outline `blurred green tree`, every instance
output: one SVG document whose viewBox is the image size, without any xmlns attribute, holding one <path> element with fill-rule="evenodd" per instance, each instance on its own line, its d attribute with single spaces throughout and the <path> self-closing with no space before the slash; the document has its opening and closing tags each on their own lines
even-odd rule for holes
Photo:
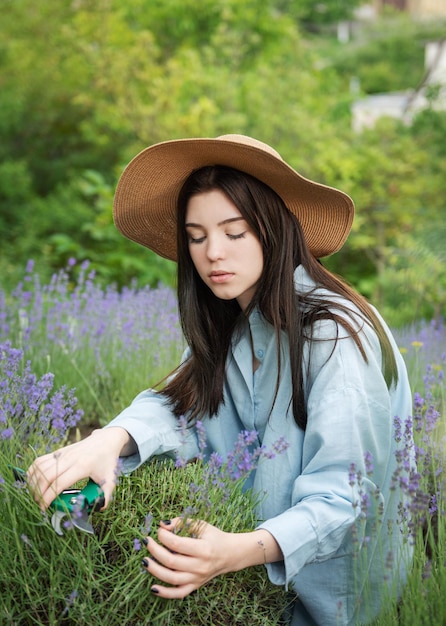
<svg viewBox="0 0 446 626">
<path fill-rule="evenodd" d="M 316 4 L 305 0 L 164 0 L 75 0 L 55 5 L 45 0 L 36 5 L 29 0 L 5 2 L 0 23 L 0 226 L 3 236 L 0 263 L 0 283 L 13 284 L 30 256 L 52 272 L 74 255 L 80 261 L 88 258 L 104 280 L 124 284 L 135 278 L 141 282 L 175 282 L 175 266 L 121 237 L 113 225 L 111 209 L 114 186 L 125 164 L 141 149 L 157 141 L 186 136 L 214 136 L 228 132 L 248 133 L 275 146 L 285 159 L 305 175 L 346 190 L 355 199 L 357 214 L 352 235 L 341 252 L 326 262 L 372 298 L 388 298 L 393 282 L 412 294 L 410 285 L 401 282 L 403 263 L 410 263 L 410 250 L 416 250 L 427 269 L 431 237 L 424 225 L 438 223 L 444 209 L 443 192 L 445 173 L 445 116 L 436 108 L 436 92 L 431 94 L 432 106 L 418 116 L 410 128 L 385 121 L 360 136 L 351 131 L 350 106 L 356 95 L 349 90 L 352 76 L 359 76 L 362 91 L 414 87 L 423 66 L 422 43 L 439 32 L 441 24 L 419 25 L 393 19 L 362 30 L 362 37 L 342 46 L 324 25 L 348 18 L 357 3 L 331 0 Z M 443 287 L 431 279 L 426 312 L 439 310 Z M 308 35 L 304 29 L 313 22 L 322 34 Z"/>
</svg>

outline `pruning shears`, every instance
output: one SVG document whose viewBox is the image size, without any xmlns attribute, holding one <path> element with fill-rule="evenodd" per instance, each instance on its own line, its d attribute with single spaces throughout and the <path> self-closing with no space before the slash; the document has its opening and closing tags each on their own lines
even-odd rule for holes
<svg viewBox="0 0 446 626">
<path fill-rule="evenodd" d="M 94 530 L 89 519 L 91 512 L 100 510 L 104 506 L 105 500 L 103 491 L 100 486 L 90 478 L 83 489 L 72 488 L 62 491 L 51 503 L 49 509 L 52 513 L 51 518 L 51 524 L 57 534 L 63 536 L 62 524 L 65 517 L 74 526 L 84 532 L 94 534 Z M 21 482 L 26 482 L 26 472 L 22 469 L 13 466 L 12 469 L 15 479 Z"/>
</svg>

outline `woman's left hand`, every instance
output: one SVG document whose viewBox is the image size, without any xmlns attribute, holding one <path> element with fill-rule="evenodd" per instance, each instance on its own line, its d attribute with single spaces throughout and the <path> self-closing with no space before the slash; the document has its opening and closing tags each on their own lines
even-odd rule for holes
<svg viewBox="0 0 446 626">
<path fill-rule="evenodd" d="M 157 585 L 152 588 L 152 592 L 156 593 L 161 597 L 171 599 L 182 599 L 218 575 L 239 569 L 234 564 L 234 544 L 237 539 L 237 535 L 233 533 L 226 533 L 205 522 L 193 522 L 196 526 L 196 538 L 188 536 L 180 536 L 174 532 L 175 528 L 185 521 L 181 518 L 174 518 L 169 523 L 161 522 L 158 532 L 159 543 L 152 538 L 148 539 L 147 549 L 152 558 L 146 557 L 143 561 L 144 566 L 154 576 L 171 586 Z"/>
</svg>

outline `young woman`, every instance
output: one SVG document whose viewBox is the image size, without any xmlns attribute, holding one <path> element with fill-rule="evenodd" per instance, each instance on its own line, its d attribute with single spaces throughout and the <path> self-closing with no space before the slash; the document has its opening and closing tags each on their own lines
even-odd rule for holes
<svg viewBox="0 0 446 626">
<path fill-rule="evenodd" d="M 411 394 L 403 361 L 383 319 L 361 296 L 324 268 L 318 259 L 338 251 L 346 239 L 353 219 L 353 203 L 346 194 L 305 179 L 283 161 L 271 147 L 246 136 L 228 135 L 214 139 L 185 139 L 153 145 L 135 157 L 123 173 L 115 197 L 115 222 L 124 235 L 165 257 L 178 261 L 178 297 L 181 321 L 188 348 L 182 363 L 161 391 L 145 390 L 113 421 L 84 440 L 36 460 L 28 471 L 29 481 L 43 506 L 48 506 L 56 493 L 89 475 L 104 488 L 107 504 L 113 491 L 117 458 L 121 457 L 128 472 L 153 456 L 181 452 L 182 457 L 192 458 L 198 453 L 194 421 L 201 419 L 207 434 L 208 452 L 217 451 L 223 456 L 232 450 L 240 430 L 257 430 L 259 443 L 268 447 L 282 435 L 289 445 L 285 453 L 259 466 L 252 481 L 254 491 L 264 494 L 258 512 L 259 526 L 248 533 L 227 533 L 204 523 L 199 538 L 181 537 L 172 532 L 178 519 L 160 523 L 157 540 L 147 540 L 147 567 L 159 581 L 150 591 L 166 598 L 182 598 L 218 575 L 265 562 L 271 582 L 291 587 L 298 594 L 291 623 L 330 625 L 367 623 L 377 615 L 387 594 L 398 595 L 411 554 L 400 525 L 402 495 L 393 477 L 398 468 L 393 423 L 395 415 L 404 420 L 411 414 Z M 184 414 L 191 425 L 186 442 L 180 438 L 177 419 Z"/>
</svg>

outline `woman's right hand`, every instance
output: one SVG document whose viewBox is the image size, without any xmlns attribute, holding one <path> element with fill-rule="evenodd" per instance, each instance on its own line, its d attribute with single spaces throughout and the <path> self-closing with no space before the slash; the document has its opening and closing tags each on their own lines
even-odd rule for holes
<svg viewBox="0 0 446 626">
<path fill-rule="evenodd" d="M 28 483 L 36 499 L 43 511 L 49 506 L 56 496 L 73 485 L 78 481 L 84 478 L 90 477 L 102 488 L 105 498 L 104 508 L 108 507 L 117 479 L 117 466 L 120 454 L 124 451 L 128 454 L 133 451 L 132 440 L 127 431 L 119 427 L 112 427 L 93 431 L 89 436 L 82 440 L 37 458 L 30 467 L 27 473 Z"/>
</svg>

